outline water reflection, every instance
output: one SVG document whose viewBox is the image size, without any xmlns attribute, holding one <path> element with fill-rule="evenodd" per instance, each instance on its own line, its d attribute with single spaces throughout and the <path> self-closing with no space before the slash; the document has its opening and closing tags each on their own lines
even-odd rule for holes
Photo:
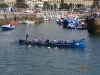
<svg viewBox="0 0 100 75">
<path fill-rule="evenodd" d="M 90 37 L 96 38 L 100 39 L 100 33 L 93 33 L 95 34 L 90 34 Z"/>
</svg>

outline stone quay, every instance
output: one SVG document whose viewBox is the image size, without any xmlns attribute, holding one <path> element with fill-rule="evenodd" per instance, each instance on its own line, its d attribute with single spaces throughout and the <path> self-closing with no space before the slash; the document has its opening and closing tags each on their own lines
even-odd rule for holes
<svg viewBox="0 0 100 75">
<path fill-rule="evenodd" d="M 30 13 L 16 12 L 3 12 L 5 13 L 0 13 L 0 25 L 8 24 L 9 22 L 14 21 L 18 21 L 31 20 L 36 21 L 36 23 L 40 23 L 43 22 L 43 17 L 42 13 Z"/>
</svg>

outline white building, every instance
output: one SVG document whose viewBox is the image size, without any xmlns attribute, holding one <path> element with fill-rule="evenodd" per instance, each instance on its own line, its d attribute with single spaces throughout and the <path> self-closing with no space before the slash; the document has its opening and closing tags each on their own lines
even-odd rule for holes
<svg viewBox="0 0 100 75">
<path fill-rule="evenodd" d="M 5 3 L 10 7 L 12 7 L 16 4 L 16 0 L 4 0 L 4 4 Z"/>
<path fill-rule="evenodd" d="M 43 7 L 44 1 L 49 1 L 47 0 L 26 0 L 25 3 L 30 7 L 35 7 L 33 6 L 38 5 L 39 7 Z"/>
<path fill-rule="evenodd" d="M 41 0 L 44 1 L 49 1 L 47 0 Z"/>
</svg>

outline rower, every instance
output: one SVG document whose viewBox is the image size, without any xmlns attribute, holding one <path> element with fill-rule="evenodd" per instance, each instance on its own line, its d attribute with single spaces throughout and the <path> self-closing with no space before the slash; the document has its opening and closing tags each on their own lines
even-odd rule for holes
<svg viewBox="0 0 100 75">
<path fill-rule="evenodd" d="M 58 42 L 54 39 L 53 42 L 54 44 Z"/>
<path fill-rule="evenodd" d="M 49 39 L 48 39 L 43 42 L 45 43 L 50 43 Z"/>
<path fill-rule="evenodd" d="M 40 39 L 40 43 L 43 43 L 43 39 Z"/>
<path fill-rule="evenodd" d="M 27 33 L 26 35 L 26 41 L 28 41 L 28 39 L 29 35 Z"/>
<path fill-rule="evenodd" d="M 69 41 L 67 40 L 65 40 L 64 43 L 65 44 L 69 43 Z"/>
<path fill-rule="evenodd" d="M 38 42 L 37 38 L 35 38 L 34 41 L 36 44 Z"/>
<path fill-rule="evenodd" d="M 76 43 L 76 40 L 73 40 L 73 43 Z"/>
<path fill-rule="evenodd" d="M 46 42 L 49 43 L 49 39 L 48 38 Z"/>
<path fill-rule="evenodd" d="M 66 39 L 67 43 L 69 43 L 68 39 L 67 41 Z"/>
<path fill-rule="evenodd" d="M 64 43 L 63 42 L 63 41 L 60 37 L 60 44 Z"/>
</svg>

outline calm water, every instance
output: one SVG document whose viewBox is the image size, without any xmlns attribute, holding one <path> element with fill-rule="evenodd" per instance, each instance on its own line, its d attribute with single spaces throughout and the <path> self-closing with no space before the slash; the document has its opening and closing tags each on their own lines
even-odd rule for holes
<svg viewBox="0 0 100 75">
<path fill-rule="evenodd" d="M 51 21 L 49 22 L 45 22 L 40 24 L 34 25 L 20 25 L 15 28 L 15 30 L 11 31 L 6 31 L 0 32 L 0 75 L 100 75 L 100 70 L 99 72 L 100 66 L 100 35 L 92 35 L 88 34 L 87 30 L 71 30 L 65 29 L 61 26 L 57 25 L 55 21 Z M 19 39 L 24 38 L 27 33 L 30 35 L 29 39 L 34 39 L 32 38 L 37 37 L 38 39 L 42 38 L 45 39 L 49 38 L 49 39 L 53 40 L 54 38 L 58 40 L 61 38 L 66 40 L 67 39 L 70 41 L 72 41 L 72 39 L 76 39 L 78 40 L 84 38 L 86 39 L 86 46 L 84 49 L 80 48 L 62 48 L 58 47 L 56 50 L 54 47 L 48 48 L 48 47 L 25 45 L 19 45 L 18 42 Z"/>
</svg>

